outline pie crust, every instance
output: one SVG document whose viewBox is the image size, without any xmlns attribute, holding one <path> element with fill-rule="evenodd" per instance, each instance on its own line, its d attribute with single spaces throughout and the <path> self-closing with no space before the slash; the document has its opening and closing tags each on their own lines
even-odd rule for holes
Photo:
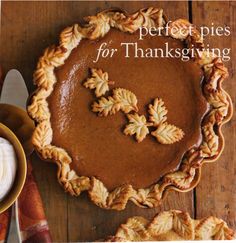
<svg viewBox="0 0 236 243">
<path fill-rule="evenodd" d="M 190 240 L 232 240 L 236 238 L 236 234 L 233 230 L 229 228 L 225 221 L 216 217 L 212 216 L 207 217 L 199 220 L 192 219 L 188 213 L 176 210 L 169 211 L 165 211 L 158 214 L 150 221 L 142 217 L 133 217 L 128 219 L 126 223 L 121 225 L 118 229 L 115 235 L 107 238 L 106 241 L 112 242 L 137 241 L 135 242 L 144 241 L 167 241 Z"/>
<path fill-rule="evenodd" d="M 69 167 L 72 159 L 65 149 L 57 147 L 52 144 L 53 133 L 50 121 L 50 111 L 48 106 L 47 99 L 53 91 L 54 85 L 57 81 L 54 69 L 64 64 L 65 60 L 70 56 L 71 51 L 79 45 L 81 39 L 87 39 L 94 40 L 102 37 L 107 34 L 112 27 L 124 32 L 133 33 L 138 30 L 139 27 L 144 26 L 148 28 L 165 26 L 167 20 L 161 9 L 151 7 L 146 9 L 142 9 L 132 14 L 128 14 L 121 11 L 113 10 L 109 10 L 101 12 L 94 16 L 87 17 L 88 24 L 82 27 L 76 24 L 63 30 L 60 36 L 60 41 L 58 46 L 52 46 L 46 49 L 43 55 L 39 60 L 34 76 L 34 82 L 37 88 L 31 99 L 28 109 L 29 115 L 36 121 L 37 125 L 32 137 L 32 141 L 38 153 L 43 159 L 55 162 L 58 166 L 58 170 L 57 174 L 58 180 L 65 190 L 72 195 L 78 195 L 83 191 L 88 191 L 91 200 L 97 205 L 103 208 L 109 209 L 122 210 L 125 208 L 128 201 L 133 201 L 137 206 L 152 208 L 158 206 L 166 194 L 170 189 L 182 192 L 190 191 L 197 185 L 200 179 L 202 165 L 207 162 L 213 162 L 219 157 L 224 147 L 224 139 L 220 128 L 232 117 L 232 104 L 229 95 L 222 89 L 221 84 L 224 79 L 228 77 L 228 72 L 220 58 L 217 58 L 202 51 L 200 56 L 196 54 L 195 59 L 202 69 L 204 74 L 203 94 L 211 108 L 204 118 L 202 124 L 202 142 L 200 146 L 187 151 L 178 169 L 165 175 L 155 184 L 147 188 L 134 189 L 131 185 L 123 185 L 110 192 L 99 179 L 76 174 L 76 172 Z M 175 32 L 167 34 L 176 39 L 183 40 L 187 46 L 192 45 L 199 48 L 204 46 L 203 42 L 197 29 L 194 27 L 191 37 L 188 32 L 180 33 L 180 28 L 187 27 L 191 25 L 187 20 L 179 19 L 169 25 L 170 29 L 175 28 Z"/>
</svg>

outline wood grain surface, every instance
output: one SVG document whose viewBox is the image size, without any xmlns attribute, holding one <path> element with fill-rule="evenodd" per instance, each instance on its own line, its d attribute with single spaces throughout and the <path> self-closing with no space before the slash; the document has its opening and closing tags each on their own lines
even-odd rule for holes
<svg viewBox="0 0 236 243">
<path fill-rule="evenodd" d="M 102 238 L 110 234 L 114 234 L 116 228 L 130 216 L 141 215 L 149 218 L 161 210 L 176 209 L 188 211 L 192 217 L 200 217 L 212 214 L 223 218 L 229 223 L 231 227 L 236 228 L 236 192 L 235 175 L 236 171 L 235 138 L 235 117 L 223 128 L 226 136 L 226 147 L 224 153 L 217 163 L 204 166 L 201 183 L 195 191 L 184 193 L 171 192 L 162 205 L 155 209 L 141 209 L 130 203 L 124 211 L 120 212 L 103 210 L 92 204 L 88 199 L 86 193 L 77 198 L 65 194 L 56 179 L 56 165 L 42 161 L 34 154 L 33 163 L 34 172 L 42 197 L 54 241 L 90 241 Z M 230 38 L 209 40 L 209 42 L 221 47 L 225 46 L 235 48 L 236 35 L 235 3 L 214 2 L 209 3 L 193 2 L 140 2 L 128 1 L 117 2 L 111 1 L 91 2 L 61 2 L 11 2 L 3 1 L 1 12 L 1 38 L 0 61 L 6 74 L 9 69 L 16 68 L 21 72 L 27 84 L 29 91 L 33 91 L 32 76 L 37 60 L 42 53 L 43 49 L 52 44 L 57 43 L 60 30 L 77 22 L 82 23 L 84 16 L 96 14 L 97 12 L 110 7 L 119 7 L 131 13 L 140 8 L 151 6 L 163 8 L 169 19 L 185 18 L 192 19 L 197 25 L 208 24 L 213 20 L 220 25 L 229 24 L 234 30 Z M 231 75 L 224 86 L 234 100 L 236 90 L 234 77 L 236 54 L 234 53 L 228 65 Z"/>
<path fill-rule="evenodd" d="M 236 228 L 236 139 L 236 126 L 235 121 L 236 117 L 235 112 L 230 122 L 223 127 L 223 132 L 225 139 L 225 148 L 221 156 L 216 163 L 203 165 L 202 176 L 200 183 L 196 189 L 196 217 L 203 217 L 209 214 L 223 218 L 231 227 Z M 216 26 L 222 26 L 229 25 L 231 28 L 231 37 L 206 37 L 205 43 L 209 43 L 210 47 L 217 48 L 231 48 L 231 62 L 225 62 L 230 74 L 229 78 L 223 83 L 223 86 L 230 95 L 234 105 L 235 103 L 236 88 L 235 86 L 236 82 L 235 78 L 236 64 L 236 52 L 234 51 L 236 46 L 236 2 L 192 2 L 192 17 L 193 23 L 199 26 L 201 25 L 212 26 L 212 22 Z"/>
</svg>

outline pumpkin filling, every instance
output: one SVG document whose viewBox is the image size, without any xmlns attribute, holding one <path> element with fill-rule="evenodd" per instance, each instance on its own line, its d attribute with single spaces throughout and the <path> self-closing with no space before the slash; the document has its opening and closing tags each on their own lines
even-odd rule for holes
<svg viewBox="0 0 236 243">
<path fill-rule="evenodd" d="M 71 168 L 75 170 L 78 175 L 89 176 L 94 176 L 101 180 L 108 189 L 113 189 L 123 184 L 130 184 L 135 188 L 145 188 L 155 183 L 165 174 L 177 169 L 186 151 L 195 146 L 199 145 L 201 141 L 201 121 L 208 108 L 206 101 L 202 94 L 201 84 L 203 77 L 200 67 L 191 60 L 185 62 L 178 58 L 147 58 L 135 57 L 135 48 L 129 48 L 129 58 L 126 57 L 125 49 L 120 43 L 137 43 L 139 48 L 146 49 L 165 48 L 167 41 L 170 48 L 184 48 L 183 42 L 167 37 L 154 37 L 148 36 L 140 41 L 138 34 L 128 34 L 112 29 L 106 36 L 99 40 L 82 40 L 78 46 L 72 52 L 64 64 L 55 71 L 57 79 L 53 92 L 48 99 L 51 116 L 51 124 L 53 131 L 53 144 L 66 150 L 72 158 Z M 152 103 L 155 98 L 160 97 L 164 102 L 168 110 L 168 122 L 181 128 L 185 135 L 179 142 L 167 145 L 158 143 L 154 136 L 147 136 L 140 144 L 131 136 L 125 136 L 123 131 L 128 121 L 126 115 L 121 112 L 105 117 L 100 117 L 91 110 L 91 105 L 97 99 L 92 91 L 85 88 L 83 84 L 90 74 L 90 68 L 100 68 L 109 74 L 109 79 L 115 81 L 111 88 L 123 88 L 129 90 L 135 94 L 138 100 L 139 114 L 144 114 L 148 119 L 148 104 Z M 111 57 L 100 57 L 96 63 L 99 48 L 103 42 L 107 43 L 106 47 L 119 50 Z M 106 94 L 110 95 L 111 91 Z"/>
</svg>

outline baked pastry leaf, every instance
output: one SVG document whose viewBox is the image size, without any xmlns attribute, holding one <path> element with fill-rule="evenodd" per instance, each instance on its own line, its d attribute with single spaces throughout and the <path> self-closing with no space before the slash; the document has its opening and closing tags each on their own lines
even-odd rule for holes
<svg viewBox="0 0 236 243">
<path fill-rule="evenodd" d="M 129 120 L 129 124 L 125 126 L 124 133 L 126 135 L 131 135 L 131 136 L 135 134 L 136 140 L 139 142 L 143 141 L 143 140 L 149 132 L 148 125 L 146 119 L 144 115 L 139 115 L 136 113 L 134 114 L 127 114 L 127 116 Z"/>
<path fill-rule="evenodd" d="M 156 98 L 153 103 L 154 104 L 149 104 L 149 108 L 148 111 L 150 115 L 149 118 L 150 122 L 152 122 L 154 126 L 158 126 L 161 123 L 165 122 L 167 120 L 167 116 L 166 116 L 168 111 L 167 110 L 162 99 Z"/>
<path fill-rule="evenodd" d="M 193 26 L 188 20 L 184 19 L 179 19 L 171 22 L 170 22 L 168 30 L 168 34 L 172 37 L 176 39 L 184 40 L 185 39 L 191 34 L 191 35 L 193 34 L 189 32 L 192 31 L 191 26 Z"/>
<path fill-rule="evenodd" d="M 234 231 L 228 227 L 228 225 L 221 219 L 212 216 L 208 217 L 198 220 L 192 219 L 188 213 L 177 210 L 171 210 L 169 211 L 165 211 L 158 214 L 150 221 L 142 217 L 136 216 L 128 219 L 126 223 L 121 225 L 118 229 L 115 235 L 107 238 L 106 241 L 119 241 L 117 242 L 126 241 L 166 241 L 189 240 L 231 240 L 235 239 L 236 235 Z"/>
<path fill-rule="evenodd" d="M 95 89 L 95 93 L 96 97 L 99 97 L 103 95 L 108 91 L 109 91 L 109 86 L 110 84 L 114 84 L 114 81 L 109 81 L 108 78 L 108 73 L 106 72 L 104 72 L 100 69 L 91 68 L 91 72 L 92 76 L 86 80 L 83 85 L 87 88 L 91 89 Z"/>
<path fill-rule="evenodd" d="M 156 130 L 151 133 L 161 144 L 172 144 L 179 141 L 183 138 L 184 134 L 184 132 L 179 128 L 173 125 L 169 124 L 166 122 L 164 122 L 159 125 Z"/>
<path fill-rule="evenodd" d="M 113 90 L 113 95 L 114 99 L 120 103 L 121 109 L 124 113 L 128 113 L 132 111 L 138 111 L 137 103 L 138 101 L 135 95 L 135 94 L 128 90 L 123 88 L 117 88 Z"/>
<path fill-rule="evenodd" d="M 111 96 L 107 97 L 109 98 L 102 97 L 97 101 L 99 102 L 94 102 L 92 105 L 92 111 L 94 112 L 98 112 L 98 115 L 101 116 L 106 116 L 115 114 L 116 112 L 120 110 L 121 106 L 120 102 L 118 102 Z"/>
</svg>

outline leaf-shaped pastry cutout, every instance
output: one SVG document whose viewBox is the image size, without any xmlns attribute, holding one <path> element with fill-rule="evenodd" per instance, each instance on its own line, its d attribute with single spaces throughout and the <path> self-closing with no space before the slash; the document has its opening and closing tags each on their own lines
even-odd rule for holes
<svg viewBox="0 0 236 243">
<path fill-rule="evenodd" d="M 146 227 L 148 224 L 148 220 L 138 216 L 134 216 L 136 217 L 129 218 L 125 225 L 122 225 L 118 230 L 116 234 L 116 236 L 120 237 L 121 239 L 125 239 L 125 241 L 133 241 L 138 242 L 143 241 L 150 236 L 147 231 L 146 228 Z"/>
<path fill-rule="evenodd" d="M 219 138 L 215 132 L 213 127 L 214 125 L 209 122 L 209 123 L 203 126 L 202 128 L 204 139 L 205 137 L 204 141 L 200 147 L 201 151 L 201 156 L 204 157 L 210 157 L 216 155 L 218 151 L 219 145 Z"/>
<path fill-rule="evenodd" d="M 135 95 L 135 94 L 128 90 L 121 88 L 117 88 L 113 90 L 113 95 L 114 93 L 113 98 L 120 102 L 121 110 L 126 113 L 128 113 L 132 111 L 138 111 L 137 103 L 137 99 Z"/>
<path fill-rule="evenodd" d="M 96 97 L 99 97 L 105 94 L 109 89 L 109 84 L 114 84 L 114 82 L 108 80 L 108 74 L 107 72 L 103 72 L 101 69 L 97 69 L 93 68 L 91 69 L 92 77 L 88 78 L 84 84 L 83 85 L 87 88 L 91 89 L 95 89 L 95 93 Z"/>
<path fill-rule="evenodd" d="M 92 177 L 91 180 L 91 188 L 89 192 L 90 197 L 93 202 L 97 205 L 101 207 L 107 208 L 107 200 L 109 193 L 107 189 L 102 182 L 94 177 Z"/>
<path fill-rule="evenodd" d="M 52 140 L 52 129 L 48 121 L 46 120 L 38 124 L 33 134 L 32 141 L 33 145 L 37 148 L 41 149 L 46 146 L 50 144 Z"/>
<path fill-rule="evenodd" d="M 149 229 L 152 235 L 157 235 L 157 236 L 162 234 L 166 234 L 168 232 L 172 229 L 173 221 L 173 213 L 170 211 L 165 211 L 160 213 L 156 216 L 155 216 L 153 220 L 148 227 L 148 231 Z"/>
<path fill-rule="evenodd" d="M 156 137 L 157 140 L 162 144 L 172 144 L 176 142 L 181 140 L 183 138 L 184 134 L 184 132 L 179 128 L 173 125 L 166 123 L 161 123 L 156 130 L 151 133 L 152 135 Z"/>
<path fill-rule="evenodd" d="M 189 215 L 189 214 L 182 212 L 173 212 L 173 227 L 174 231 L 184 239 L 189 240 L 194 240 L 194 225 Z"/>
<path fill-rule="evenodd" d="M 181 189 L 186 189 L 190 187 L 193 180 L 194 175 L 191 174 L 191 172 L 175 171 L 177 172 L 170 173 L 165 176 L 164 180 L 169 183 L 173 184 L 177 187 Z"/>
<path fill-rule="evenodd" d="M 188 20 L 184 19 L 177 19 L 176 21 L 170 22 L 168 30 L 168 34 L 172 37 L 176 39 L 184 40 L 190 33 L 190 28 L 192 25 Z"/>
<path fill-rule="evenodd" d="M 129 199 L 133 194 L 133 189 L 131 185 L 129 185 L 125 184 L 115 189 L 111 192 L 110 192 L 108 197 L 107 200 L 107 204 L 109 208 L 113 209 L 120 210 L 124 209 Z"/>
<path fill-rule="evenodd" d="M 165 106 L 164 107 L 164 102 L 160 99 L 156 98 L 154 101 L 153 105 L 151 104 L 149 104 L 149 108 L 148 113 L 149 111 L 150 116 L 149 118 L 152 123 L 153 121 L 154 126 L 158 126 L 161 123 L 165 122 L 167 120 L 167 116 L 166 115 L 168 111 L 167 110 Z"/>
<path fill-rule="evenodd" d="M 217 91 L 215 92 L 210 92 L 208 95 L 207 99 L 208 101 L 214 108 L 227 107 L 229 103 L 227 99 L 227 95 L 222 91 Z"/>
<path fill-rule="evenodd" d="M 120 110 L 120 103 L 116 101 L 113 97 L 109 96 L 108 98 L 102 97 L 97 101 L 99 102 L 94 102 L 92 105 L 92 111 L 94 112 L 98 112 L 99 114 L 99 116 L 106 116 L 114 114 L 118 111 Z"/>
<path fill-rule="evenodd" d="M 124 130 L 124 134 L 127 135 L 132 135 L 136 134 L 136 140 L 139 142 L 141 142 L 146 136 L 149 132 L 148 125 L 146 122 L 146 119 L 144 115 L 139 116 L 136 112 L 135 114 L 128 114 L 127 116 L 129 120 L 129 123 Z"/>
</svg>

